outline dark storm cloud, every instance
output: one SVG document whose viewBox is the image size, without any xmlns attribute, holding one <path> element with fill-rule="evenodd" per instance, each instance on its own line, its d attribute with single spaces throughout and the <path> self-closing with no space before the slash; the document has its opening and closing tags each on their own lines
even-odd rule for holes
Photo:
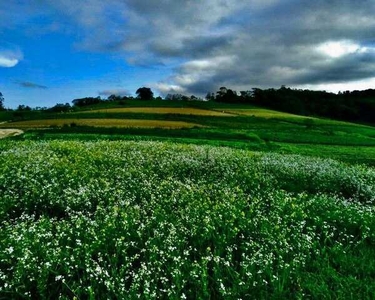
<svg viewBox="0 0 375 300">
<path fill-rule="evenodd" d="M 176 57 L 184 61 L 175 70 L 175 75 L 161 83 L 165 92 L 167 83 L 171 84 L 171 90 L 178 86 L 189 92 L 203 93 L 223 85 L 232 86 L 237 89 L 265 86 L 295 85 L 344 82 L 374 77 L 375 59 L 374 53 L 375 21 L 372 14 L 375 10 L 375 1 L 347 1 L 287 1 L 251 2 L 208 1 L 208 4 L 191 6 L 181 12 L 182 3 L 177 1 L 170 7 L 168 2 L 160 2 L 157 7 L 149 6 L 143 1 L 138 1 L 134 8 L 135 15 L 142 20 L 142 10 L 151 21 L 153 36 L 144 44 L 148 46 L 143 49 L 141 41 L 138 46 L 140 52 L 144 51 L 157 58 Z M 324 43 L 328 43 L 328 47 L 336 46 L 331 51 L 343 52 L 338 56 L 325 52 Z M 219 60 L 223 57 L 233 58 L 224 62 Z M 192 10 L 196 10 L 197 14 L 192 18 Z"/>
</svg>

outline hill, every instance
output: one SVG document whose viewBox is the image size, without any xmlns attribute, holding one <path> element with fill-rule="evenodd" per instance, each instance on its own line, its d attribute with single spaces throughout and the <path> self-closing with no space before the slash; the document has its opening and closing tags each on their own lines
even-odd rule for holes
<svg viewBox="0 0 375 300">
<path fill-rule="evenodd" d="M 129 101 L 124 104 L 96 105 L 62 113 L 47 111 L 30 111 L 15 115 L 10 112 L 4 112 L 0 131 L 21 128 L 25 134 L 0 140 L 0 276 L 0 298 L 11 299 L 24 295 L 37 299 L 73 298 L 82 299 L 107 298 L 120 299 L 157 298 L 180 299 L 302 299 L 338 299 L 351 298 L 373 299 L 375 294 L 374 275 L 375 218 L 373 209 L 375 201 L 375 128 L 364 125 L 299 115 L 242 104 L 230 104 L 213 102 Z"/>
<path fill-rule="evenodd" d="M 339 159 L 350 163 L 364 163 L 375 165 L 375 128 L 370 126 L 327 119 L 308 117 L 239 103 L 235 104 L 195 101 L 148 101 L 130 100 L 121 104 L 110 102 L 93 105 L 68 112 L 60 113 L 40 111 L 31 111 L 16 115 L 7 112 L 8 122 L 0 124 L 0 128 L 17 128 L 27 131 L 21 138 L 26 139 L 113 139 L 135 139 L 183 142 L 188 143 L 217 145 L 271 152 L 300 154 Z"/>
</svg>

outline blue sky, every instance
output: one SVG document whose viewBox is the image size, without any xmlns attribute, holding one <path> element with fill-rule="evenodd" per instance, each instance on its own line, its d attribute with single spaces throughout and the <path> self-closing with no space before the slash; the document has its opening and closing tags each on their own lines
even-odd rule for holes
<svg viewBox="0 0 375 300">
<path fill-rule="evenodd" d="M 178 93 L 202 95 L 210 91 L 214 92 L 222 85 L 238 90 L 248 90 L 254 87 L 277 87 L 284 85 L 299 88 L 322 89 L 332 91 L 375 88 L 375 1 L 334 0 L 330 1 L 284 0 L 208 0 L 204 1 L 180 0 L 87 0 L 78 2 L 73 0 L 9 0 L 0 2 L 0 91 L 5 96 L 5 107 L 15 107 L 20 104 L 40 107 L 69 102 L 78 97 L 118 94 L 133 94 L 141 86 L 151 87 L 156 94 Z"/>
</svg>

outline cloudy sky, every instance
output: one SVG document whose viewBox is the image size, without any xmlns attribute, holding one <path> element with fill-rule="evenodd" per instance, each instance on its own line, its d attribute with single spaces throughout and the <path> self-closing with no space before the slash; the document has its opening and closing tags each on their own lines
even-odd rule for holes
<svg viewBox="0 0 375 300">
<path fill-rule="evenodd" d="M 284 85 L 299 88 L 321 89 L 331 91 L 375 88 L 375 0 L 369 0 L 136 0 L 0 0 L 0 92 L 4 94 L 6 107 L 14 107 L 20 104 L 34 106 L 48 106 L 68 102 L 77 97 L 117 94 L 133 94 L 138 87 L 145 86 L 151 87 L 156 94 L 179 93 L 204 96 L 209 91 L 217 91 L 220 86 L 226 86 L 235 90 L 249 90 L 254 87 L 269 88 Z"/>
</svg>

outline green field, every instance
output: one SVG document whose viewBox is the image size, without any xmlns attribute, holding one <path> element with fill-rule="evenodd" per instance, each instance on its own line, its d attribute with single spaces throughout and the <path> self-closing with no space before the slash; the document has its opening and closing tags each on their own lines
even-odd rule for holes
<svg viewBox="0 0 375 300">
<path fill-rule="evenodd" d="M 373 168 L 362 166 L 351 166 L 331 160 L 274 154 L 207 146 L 192 146 L 155 142 L 3 141 L 0 145 L 0 188 L 1 192 L 0 205 L 1 242 L 0 249 L 0 298 L 97 299 L 156 299 L 250 299 L 310 298 L 317 299 L 373 299 L 375 292 L 374 276 L 375 272 L 375 219 L 373 207 L 375 199 L 375 172 Z"/>
<path fill-rule="evenodd" d="M 358 124 L 288 114 L 242 105 L 163 101 L 150 102 L 132 101 L 125 107 L 99 106 L 67 113 L 28 112 L 22 115 L 4 111 L 0 128 L 18 128 L 24 130 L 24 134 L 0 140 L 0 299 L 375 299 L 375 128 Z"/>
<path fill-rule="evenodd" d="M 207 144 L 215 146 L 226 146 L 250 150 L 297 154 L 337 159 L 351 163 L 364 163 L 370 165 L 375 165 L 375 128 L 370 126 L 313 117 L 299 116 L 261 108 L 238 104 L 234 105 L 227 104 L 195 101 L 128 101 L 125 105 L 114 107 L 114 103 L 108 103 L 106 107 L 102 104 L 97 105 L 67 113 L 28 112 L 23 115 L 12 115 L 8 112 L 4 113 L 1 118 L 9 121 L 1 124 L 0 128 L 17 128 L 27 131 L 20 139 L 64 139 L 95 140 L 99 139 L 122 140 L 143 140 L 166 141 L 194 144 Z"/>
</svg>

